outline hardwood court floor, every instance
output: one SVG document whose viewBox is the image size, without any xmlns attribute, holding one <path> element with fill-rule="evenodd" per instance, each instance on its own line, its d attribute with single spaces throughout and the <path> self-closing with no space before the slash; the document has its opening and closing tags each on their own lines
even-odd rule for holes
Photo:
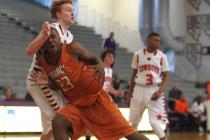
<svg viewBox="0 0 210 140">
<path fill-rule="evenodd" d="M 186 132 L 180 133 L 176 132 L 178 133 L 172 133 L 168 134 L 168 140 L 210 140 L 210 133 L 205 133 L 201 134 L 194 132 L 195 133 L 191 132 L 184 133 Z M 39 140 L 39 134 L 33 134 L 35 135 L 30 134 L 29 136 L 29 134 L 25 135 L 21 134 L 12 135 L 12 134 L 7 135 L 3 134 L 0 134 L 0 140 Z M 158 140 L 157 136 L 152 133 L 143 133 L 151 140 Z M 85 140 L 85 138 L 83 137 L 78 140 Z M 92 137 L 91 140 L 97 140 L 96 138 Z M 122 139 L 120 140 L 124 140 L 126 139 Z"/>
</svg>

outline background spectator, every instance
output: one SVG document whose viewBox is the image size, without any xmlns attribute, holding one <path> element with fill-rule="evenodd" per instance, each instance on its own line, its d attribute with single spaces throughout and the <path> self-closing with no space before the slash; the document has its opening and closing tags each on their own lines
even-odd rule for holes
<svg viewBox="0 0 210 140">
<path fill-rule="evenodd" d="M 175 110 L 174 109 L 175 104 L 176 100 L 179 100 L 182 94 L 182 91 L 178 88 L 176 84 L 174 84 L 172 88 L 169 92 L 168 97 L 168 107 L 170 110 L 171 111 Z"/>
<path fill-rule="evenodd" d="M 120 79 L 118 75 L 115 73 L 114 75 L 113 73 L 112 84 L 114 89 L 118 90 L 122 90 L 122 89 L 120 89 L 121 84 L 125 82 L 124 81 Z M 111 95 L 113 99 L 117 104 L 121 102 L 122 98 L 123 100 L 124 98 L 118 96 L 112 95 Z M 124 88 L 123 90 L 124 91 Z"/>
<path fill-rule="evenodd" d="M 12 87 L 8 86 L 5 86 L 3 92 L 3 96 L 4 94 L 3 100 L 16 100 L 16 95 L 13 91 Z"/>
<path fill-rule="evenodd" d="M 188 119 L 189 117 L 189 108 L 188 103 L 184 94 L 182 93 L 180 97 L 180 99 L 176 100 L 174 108 L 174 113 L 173 115 L 178 117 L 178 126 L 179 124 L 178 128 L 179 127 L 178 129 L 182 131 L 184 130 L 188 130 L 189 125 L 190 127 Z"/>
<path fill-rule="evenodd" d="M 115 57 L 116 55 L 114 51 L 110 50 L 108 50 L 104 51 L 101 55 L 101 58 L 104 64 L 104 67 L 105 77 L 103 89 L 108 92 L 109 92 L 111 96 L 112 96 L 115 101 L 116 101 L 117 97 L 122 98 L 124 96 L 124 92 L 122 90 L 118 90 L 120 85 L 121 80 L 117 77 L 113 75 L 112 64 L 114 63 Z M 118 85 L 118 87 L 115 86 L 117 85 L 112 81 L 118 81 L 119 83 L 117 83 Z"/>
<path fill-rule="evenodd" d="M 176 100 L 174 108 L 174 112 L 177 113 L 184 114 L 182 115 L 187 115 L 189 111 L 188 103 L 184 94 L 182 94 L 180 98 L 181 99 Z"/>
<path fill-rule="evenodd" d="M 196 126 L 196 128 L 199 132 L 203 132 L 205 130 L 206 124 L 206 111 L 205 106 L 203 101 L 204 101 L 203 97 L 200 95 L 198 95 L 195 99 L 191 107 L 190 111 L 193 117 L 195 126 Z"/>
<path fill-rule="evenodd" d="M 103 46 L 103 49 L 106 50 L 111 50 L 115 52 L 116 50 L 116 45 L 114 37 L 114 32 L 111 32 L 108 38 L 107 37 Z"/>
</svg>

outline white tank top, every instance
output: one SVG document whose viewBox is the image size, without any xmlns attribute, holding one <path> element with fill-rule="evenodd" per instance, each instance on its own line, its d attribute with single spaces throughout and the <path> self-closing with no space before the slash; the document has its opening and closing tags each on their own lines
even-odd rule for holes
<svg viewBox="0 0 210 140">
<path fill-rule="evenodd" d="M 112 68 L 104 68 L 105 75 L 105 79 L 103 89 L 107 91 L 108 91 L 108 89 L 112 82 Z"/>
<path fill-rule="evenodd" d="M 143 49 L 141 49 L 135 53 L 133 59 L 132 64 L 132 68 L 137 69 L 137 73 L 135 81 L 137 84 L 144 85 L 151 85 L 158 84 L 162 82 L 161 77 L 161 73 L 165 71 L 169 71 L 169 68 L 167 59 L 166 55 L 159 50 L 153 53 L 148 53 L 145 48 Z"/>
</svg>

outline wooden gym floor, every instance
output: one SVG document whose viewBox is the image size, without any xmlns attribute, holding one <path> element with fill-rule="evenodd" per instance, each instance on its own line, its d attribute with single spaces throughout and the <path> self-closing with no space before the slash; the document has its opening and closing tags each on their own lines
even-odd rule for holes
<svg viewBox="0 0 210 140">
<path fill-rule="evenodd" d="M 205 133 L 189 132 L 185 132 L 179 133 L 181 132 L 178 132 L 174 133 L 167 134 L 168 136 L 168 140 L 210 140 L 210 133 Z M 24 134 L 26 135 L 22 134 L 0 134 L 0 140 L 39 140 L 39 134 Z M 158 140 L 157 136 L 152 133 L 143 133 L 151 140 Z M 83 137 L 78 140 L 85 140 L 85 138 Z M 97 140 L 96 138 L 92 137 L 91 140 Z M 122 139 L 120 140 L 124 140 L 126 139 Z"/>
</svg>

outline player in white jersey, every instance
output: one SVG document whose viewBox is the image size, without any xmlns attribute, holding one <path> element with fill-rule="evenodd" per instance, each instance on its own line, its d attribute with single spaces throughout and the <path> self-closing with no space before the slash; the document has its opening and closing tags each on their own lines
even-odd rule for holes
<svg viewBox="0 0 210 140">
<path fill-rule="evenodd" d="M 42 26 L 42 30 L 38 36 L 31 42 L 29 44 L 26 49 L 26 53 L 29 55 L 34 55 L 33 61 L 30 68 L 27 80 L 27 88 L 29 92 L 33 98 L 35 102 L 39 107 L 41 111 L 42 125 L 43 129 L 42 134 L 40 139 L 43 140 L 53 140 L 52 129 L 51 121 L 59 110 L 60 110 L 65 103 L 65 100 L 61 94 L 52 90 L 47 86 L 41 86 L 35 85 L 34 77 L 36 77 L 36 74 L 41 71 L 41 67 L 38 65 L 37 61 L 39 54 L 43 51 L 40 49 L 51 33 L 53 33 L 60 37 L 62 43 L 67 42 L 65 43 L 70 43 L 73 39 L 73 35 L 68 30 L 69 26 L 73 23 L 73 6 L 71 0 L 62 0 L 60 1 L 54 1 L 51 7 L 51 12 L 52 18 L 56 19 L 56 23 L 49 24 L 48 22 L 44 22 Z"/>
<path fill-rule="evenodd" d="M 150 123 L 154 131 L 158 136 L 160 140 L 166 140 L 166 136 L 164 131 L 161 127 L 161 123 L 168 123 L 165 107 L 164 96 L 164 91 L 168 83 L 168 74 L 169 68 L 167 59 L 166 55 L 159 50 L 160 42 L 160 38 L 159 34 L 153 32 L 148 35 L 147 39 L 148 43 L 148 47 L 141 49 L 134 54 L 131 66 L 133 70 L 130 83 L 129 98 L 130 109 L 129 120 L 133 127 L 137 128 L 138 125 L 143 113 L 146 108 L 148 109 Z"/>
<path fill-rule="evenodd" d="M 114 63 L 115 57 L 116 55 L 114 51 L 110 50 L 105 50 L 107 51 L 102 52 L 101 57 L 102 62 L 103 60 L 104 66 L 105 78 L 103 88 L 108 93 L 112 94 L 116 96 L 122 97 L 124 96 L 124 92 L 119 90 L 116 90 L 112 85 L 112 78 L 113 74 L 112 65 Z M 88 134 L 86 136 L 86 140 L 90 140 L 90 135 L 91 135 L 88 131 Z"/>
<path fill-rule="evenodd" d="M 124 93 L 122 91 L 114 89 L 114 87 L 112 85 L 112 78 L 113 74 L 112 65 L 114 62 L 115 56 L 115 52 L 111 50 L 107 50 L 105 51 L 101 54 L 101 58 L 104 64 L 105 78 L 103 89 L 112 94 L 117 96 L 122 97 L 124 96 Z"/>
</svg>

